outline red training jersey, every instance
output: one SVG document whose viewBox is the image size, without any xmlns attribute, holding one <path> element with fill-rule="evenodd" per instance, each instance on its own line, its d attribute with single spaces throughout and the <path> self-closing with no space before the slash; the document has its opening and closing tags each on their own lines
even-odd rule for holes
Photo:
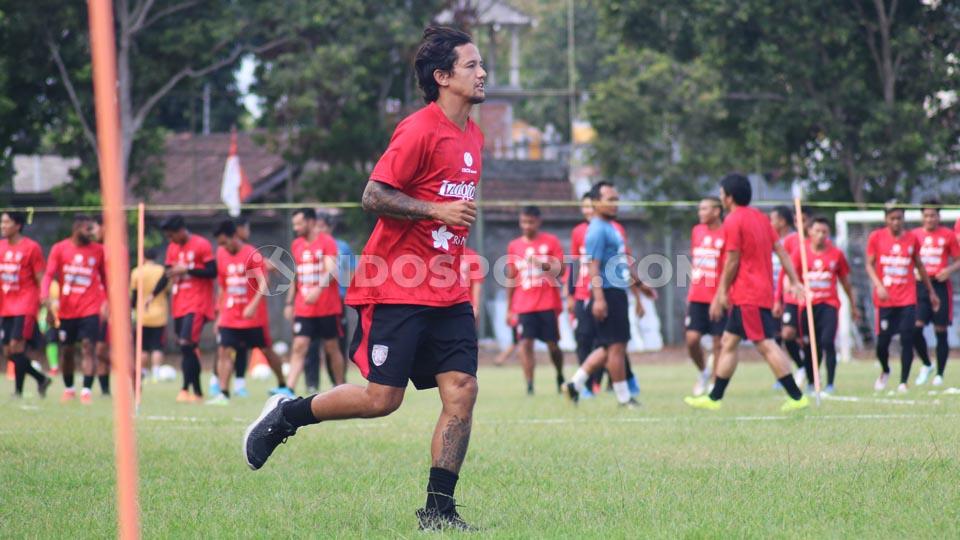
<svg viewBox="0 0 960 540">
<path fill-rule="evenodd" d="M 381 215 L 361 255 L 346 297 L 346 304 L 353 306 L 372 304 L 411 304 L 433 306 L 448 306 L 470 301 L 469 290 L 459 280 L 460 259 L 469 234 L 469 227 L 450 226 L 436 220 L 407 220 Z M 400 122 L 387 149 L 374 168 L 369 180 L 384 183 L 418 200 L 440 203 L 462 200 L 473 201 L 481 178 L 483 135 L 478 126 L 469 118 L 464 130 L 450 120 L 436 103 L 431 103 Z"/>
<path fill-rule="evenodd" d="M 888 298 L 880 301 L 875 288 L 873 292 L 874 305 L 878 307 L 896 307 L 912 305 L 916 304 L 916 279 L 912 270 L 914 266 L 913 257 L 920 247 L 917 237 L 908 231 L 904 231 L 899 237 L 894 237 L 887 227 L 872 231 L 868 239 L 866 255 L 875 257 L 874 268 L 878 276 L 888 293 Z"/>
<path fill-rule="evenodd" d="M 842 251 L 830 244 L 826 244 L 820 252 L 812 250 L 809 240 L 806 244 L 807 271 L 804 277 L 801 254 L 799 248 L 791 254 L 792 263 L 798 271 L 800 279 L 805 282 L 807 287 L 810 291 L 813 305 L 826 303 L 839 309 L 840 303 L 837 284 L 839 279 L 849 275 L 850 269 L 847 261 Z"/>
<path fill-rule="evenodd" d="M 186 274 L 174 279 L 171 291 L 172 301 L 172 314 L 174 318 L 182 317 L 190 313 L 199 313 L 212 320 L 214 316 L 214 279 L 197 277 Z M 168 246 L 165 264 L 169 266 L 182 265 L 191 270 L 204 268 L 206 264 L 214 260 L 214 255 L 210 242 L 201 236 L 191 233 L 183 245 L 171 242 Z"/>
<path fill-rule="evenodd" d="M 29 238 L 21 236 L 16 244 L 12 244 L 5 238 L 0 240 L 0 316 L 6 317 L 27 315 L 34 316 L 38 313 L 39 307 L 40 290 L 37 280 L 37 274 L 44 271 L 44 262 L 41 248 L 36 242 Z"/>
<path fill-rule="evenodd" d="M 263 256 L 250 245 L 243 243 L 236 253 L 232 254 L 224 248 L 218 248 L 216 255 L 217 275 L 220 288 L 219 318 L 218 327 L 239 329 L 264 327 L 268 324 L 266 298 L 261 299 L 252 318 L 245 318 L 243 312 L 258 292 L 258 276 L 265 276 Z"/>
<path fill-rule="evenodd" d="M 589 222 L 584 222 L 577 225 L 571 233 L 571 245 L 570 250 L 571 258 L 577 261 L 578 267 L 576 281 L 574 285 L 574 296 L 575 300 L 589 301 L 590 297 L 589 257 L 586 252 L 585 241 L 587 230 L 589 226 Z M 611 223 L 621 235 L 626 246 L 628 242 L 626 232 L 622 224 L 614 220 Z M 630 254 L 630 248 L 625 246 L 625 253 Z"/>
<path fill-rule="evenodd" d="M 688 291 L 688 302 L 709 303 L 713 300 L 719 284 L 725 259 L 724 254 L 725 236 L 722 224 L 713 230 L 706 224 L 698 224 L 691 230 L 691 245 L 690 249 L 691 261 L 691 280 Z"/>
<path fill-rule="evenodd" d="M 508 262 L 515 272 L 515 282 L 510 310 L 518 314 L 552 310 L 559 313 L 562 309 L 560 295 L 561 281 L 556 277 L 543 272 L 540 265 L 552 259 L 559 263 L 563 258 L 563 249 L 557 237 L 551 234 L 540 232 L 531 241 L 521 236 L 511 241 L 507 248 Z"/>
<path fill-rule="evenodd" d="M 949 266 L 951 258 L 955 259 L 960 258 L 960 245 L 955 234 L 949 228 L 942 226 L 932 231 L 928 231 L 921 227 L 916 228 L 912 232 L 919 242 L 919 252 L 921 261 L 928 275 L 933 279 L 941 271 Z"/>
<path fill-rule="evenodd" d="M 77 245 L 69 238 L 56 243 L 51 249 L 42 285 L 42 294 L 44 298 L 48 295 L 50 283 L 55 279 L 60 284 L 59 307 L 58 315 L 60 319 L 73 319 L 99 315 L 102 306 L 106 299 L 104 284 L 106 280 L 103 246 L 94 242 L 84 245 Z"/>
<path fill-rule="evenodd" d="M 778 239 L 777 234 L 766 215 L 753 207 L 745 206 L 737 208 L 725 217 L 724 224 L 725 241 L 724 256 L 731 251 L 739 251 L 739 266 L 729 291 L 729 301 L 733 306 L 750 305 L 771 309 L 773 304 L 773 269 L 771 254 Z"/>
<path fill-rule="evenodd" d="M 341 314 L 342 310 L 338 281 L 326 270 L 324 257 L 336 257 L 338 253 L 336 241 L 329 234 L 319 233 L 312 242 L 301 236 L 293 241 L 291 248 L 296 267 L 296 288 L 294 304 L 294 314 L 298 317 L 321 317 Z M 319 290 L 319 296 L 312 304 L 307 301 L 309 295 L 314 294 Z"/>
</svg>

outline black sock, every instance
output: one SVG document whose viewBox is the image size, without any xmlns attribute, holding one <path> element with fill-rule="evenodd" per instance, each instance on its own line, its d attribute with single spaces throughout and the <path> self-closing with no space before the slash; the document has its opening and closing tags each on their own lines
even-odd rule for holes
<svg viewBox="0 0 960 540">
<path fill-rule="evenodd" d="M 924 329 L 923 327 L 916 327 L 913 334 L 914 347 L 917 354 L 924 366 L 930 366 L 931 364 L 929 356 L 927 344 L 923 333 Z"/>
<path fill-rule="evenodd" d="M 558 381 L 563 382 L 563 353 L 558 347 L 550 351 L 550 355 L 551 361 L 556 369 Z"/>
<path fill-rule="evenodd" d="M 300 398 L 286 402 L 281 405 L 281 413 L 284 419 L 294 427 L 297 428 L 308 425 L 316 424 L 320 422 L 313 414 L 311 406 L 312 401 L 316 394 L 304 398 Z"/>
<path fill-rule="evenodd" d="M 200 371 L 201 369 L 195 346 L 190 345 L 181 346 L 182 358 L 182 368 L 184 380 L 183 389 L 187 390 L 192 387 L 194 395 L 202 396 L 202 391 L 200 383 Z"/>
<path fill-rule="evenodd" d="M 454 510 L 454 492 L 458 479 L 458 475 L 448 470 L 431 466 L 427 488 L 427 497 L 425 505 L 427 509 L 434 508 L 441 512 L 448 512 Z"/>
<path fill-rule="evenodd" d="M 785 390 L 790 397 L 795 400 L 798 400 L 802 398 L 802 393 L 798 387 L 792 375 L 788 374 L 778 380 Z"/>
<path fill-rule="evenodd" d="M 914 346 L 913 345 L 913 331 L 905 331 L 900 333 L 901 345 L 901 384 L 907 384 L 913 359 Z"/>
<path fill-rule="evenodd" d="M 102 375 L 98 376 L 99 384 L 103 395 L 110 395 L 110 374 L 106 375 Z"/>
<path fill-rule="evenodd" d="M 834 385 L 837 363 L 835 346 L 831 344 L 825 346 L 823 350 L 825 357 L 827 372 L 827 381 L 828 385 Z"/>
<path fill-rule="evenodd" d="M 22 360 L 19 359 L 19 355 L 11 355 L 13 356 L 12 360 L 14 364 L 15 372 L 15 393 L 19 395 L 22 394 L 23 390 L 26 373 Z"/>
<path fill-rule="evenodd" d="M 228 399 L 230 398 L 230 395 L 229 390 L 223 389 L 221 389 L 221 393 Z"/>
<path fill-rule="evenodd" d="M 23 366 L 24 375 L 28 375 L 38 382 L 42 382 L 46 379 L 45 375 L 34 368 L 31 361 L 26 353 L 22 352 L 13 355 L 16 364 L 18 357 Z"/>
<path fill-rule="evenodd" d="M 882 333 L 877 339 L 876 351 L 877 357 L 882 369 L 883 373 L 888 374 L 890 373 L 889 360 L 889 347 L 892 337 L 892 335 L 888 333 Z"/>
<path fill-rule="evenodd" d="M 63 378 L 64 384 L 66 388 L 71 389 L 74 387 L 75 379 L 74 373 L 69 373 L 65 371 L 63 373 Z"/>
<path fill-rule="evenodd" d="M 802 361 L 800 353 L 800 349 L 799 345 L 796 340 L 790 340 L 784 341 L 784 346 L 786 350 L 796 366 L 799 368 L 804 368 Z"/>
<path fill-rule="evenodd" d="M 945 369 L 949 354 L 949 343 L 946 331 L 940 332 L 936 332 L 937 344 L 936 357 L 937 355 L 937 374 L 942 377 Z"/>
<path fill-rule="evenodd" d="M 84 375 L 83 378 L 83 388 L 89 391 L 92 387 L 95 377 L 93 376 Z"/>
<path fill-rule="evenodd" d="M 712 390 L 709 395 L 710 399 L 714 401 L 719 401 L 723 398 L 726 388 L 729 383 L 730 379 L 717 376 Z"/>
<path fill-rule="evenodd" d="M 235 360 L 235 373 L 237 378 L 245 378 L 248 362 L 248 349 L 244 348 L 236 349 Z"/>
</svg>

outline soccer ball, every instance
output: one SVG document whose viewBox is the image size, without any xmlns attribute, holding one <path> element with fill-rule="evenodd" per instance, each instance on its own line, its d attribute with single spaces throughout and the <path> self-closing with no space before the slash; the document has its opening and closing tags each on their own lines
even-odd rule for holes
<svg viewBox="0 0 960 540">
<path fill-rule="evenodd" d="M 176 380 L 177 376 L 177 370 L 173 366 L 169 365 L 161 365 L 158 370 L 158 380 L 166 382 Z"/>
<path fill-rule="evenodd" d="M 269 366 L 264 364 L 257 364 L 250 372 L 250 376 L 255 380 L 264 380 L 268 379 L 272 376 L 272 372 Z"/>
</svg>

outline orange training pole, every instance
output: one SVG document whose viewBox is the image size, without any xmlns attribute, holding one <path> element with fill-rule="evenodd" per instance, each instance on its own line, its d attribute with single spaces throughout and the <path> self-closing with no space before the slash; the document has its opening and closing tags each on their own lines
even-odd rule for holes
<svg viewBox="0 0 960 540">
<path fill-rule="evenodd" d="M 139 538 L 137 455 L 132 414 L 130 368 L 131 352 L 129 306 L 129 268 L 124 207 L 124 189 L 120 150 L 120 126 L 118 109 L 116 61 L 112 0 L 89 0 L 88 4 L 98 149 L 105 234 L 109 311 L 113 316 L 109 325 L 113 373 L 117 380 L 114 397 L 114 433 L 117 471 L 118 535 L 121 540 L 135 540 Z"/>
<path fill-rule="evenodd" d="M 142 389 L 143 335 L 143 324 L 142 320 L 145 306 L 143 269 L 144 257 L 145 205 L 141 201 L 138 205 L 137 254 L 137 265 L 139 269 L 137 277 L 136 329 L 135 340 L 135 410 L 138 415 L 141 401 Z"/>
<path fill-rule="evenodd" d="M 812 298 L 807 286 L 809 284 L 808 273 L 808 266 L 806 246 L 805 226 L 800 198 L 795 196 L 795 213 L 797 221 L 797 229 L 800 241 L 800 252 L 802 277 L 805 291 L 804 300 L 807 319 L 807 328 L 811 346 L 813 381 L 815 393 L 816 401 L 819 405 L 820 396 L 819 353 L 817 349 L 817 345 L 813 312 Z"/>
</svg>

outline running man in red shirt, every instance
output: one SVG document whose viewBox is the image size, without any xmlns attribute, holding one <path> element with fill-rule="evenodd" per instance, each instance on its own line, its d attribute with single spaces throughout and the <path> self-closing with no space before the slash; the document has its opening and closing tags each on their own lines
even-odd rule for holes
<svg viewBox="0 0 960 540">
<path fill-rule="evenodd" d="M 935 368 L 930 361 L 923 327 L 933 322 L 936 338 L 936 375 L 933 380 L 933 386 L 941 386 L 949 352 L 947 329 L 952 323 L 953 289 L 950 277 L 960 266 L 960 246 L 954 232 L 940 224 L 940 199 L 933 198 L 924 201 L 922 226 L 912 231 L 920 243 L 920 258 L 931 281 L 940 303 L 939 309 L 934 310 L 925 287 L 918 283 L 917 288 L 917 317 L 914 335 L 914 347 L 923 364 L 915 381 L 915 385 L 924 385 Z"/>
<path fill-rule="evenodd" d="M 37 381 L 39 395 L 46 398 L 46 392 L 52 382 L 51 378 L 34 369 L 26 352 L 26 344 L 35 334 L 39 309 L 40 285 L 44 271 L 44 262 L 40 245 L 21 233 L 26 222 L 23 212 L 12 211 L 0 214 L 0 311 L 0 334 L 2 338 L 4 363 L 8 357 L 15 362 L 15 397 L 22 397 L 25 376 L 29 375 Z"/>
<path fill-rule="evenodd" d="M 256 249 L 240 240 L 234 220 L 227 219 L 221 222 L 214 233 L 218 246 L 216 262 L 219 290 L 219 304 L 217 326 L 218 359 L 216 369 L 219 375 L 219 392 L 205 403 L 209 405 L 229 405 L 230 384 L 234 369 L 234 356 L 237 349 L 259 349 L 266 358 L 277 379 L 279 388 L 285 388 L 281 367 L 282 361 L 272 349 L 267 328 L 269 322 L 265 297 L 268 292 L 268 284 L 263 256 Z"/>
<path fill-rule="evenodd" d="M 844 253 L 830 243 L 830 221 L 823 217 L 815 217 L 808 225 L 809 236 L 806 249 L 807 268 L 802 267 L 802 256 L 799 248 L 791 254 L 792 262 L 804 282 L 812 300 L 815 335 L 818 352 L 818 365 L 825 360 L 827 368 L 827 384 L 824 392 L 831 394 L 835 391 L 836 354 L 835 341 L 838 326 L 840 301 L 837 288 L 838 280 L 842 286 L 850 302 L 853 319 L 858 322 L 861 317 L 854 291 L 849 278 L 850 269 Z M 805 303 L 800 305 L 799 325 L 805 332 L 805 346 L 809 348 L 808 321 Z M 806 381 L 814 381 L 812 354 L 807 354 L 805 359 Z"/>
<path fill-rule="evenodd" d="M 712 336 L 714 373 L 719 360 L 721 349 L 721 337 L 726 324 L 726 315 L 717 320 L 711 320 L 709 313 L 709 306 L 716 294 L 724 261 L 723 254 L 725 239 L 722 220 L 722 203 L 717 197 L 704 197 L 698 205 L 698 214 L 699 224 L 693 227 L 691 234 L 691 280 L 688 292 L 688 307 L 685 321 L 687 350 L 699 373 L 698 379 L 693 389 L 693 396 L 699 396 L 704 393 L 711 378 L 711 371 L 705 360 L 701 340 L 704 335 L 708 334 Z"/>
<path fill-rule="evenodd" d="M 468 446 L 477 391 L 477 336 L 469 290 L 457 279 L 461 255 L 476 214 L 475 194 L 482 172 L 483 133 L 469 117 L 473 105 L 483 101 L 486 75 L 479 52 L 468 34 L 451 28 L 429 27 L 416 54 L 415 69 L 427 106 L 403 120 L 397 127 L 388 147 L 373 170 L 362 199 L 363 208 L 380 216 L 364 249 L 345 301 L 359 310 L 361 320 L 352 344 L 353 360 L 368 383 L 366 387 L 344 384 L 324 393 L 293 401 L 278 395 L 268 401 L 259 418 L 248 427 L 243 440 L 246 462 L 252 469 L 260 469 L 277 446 L 304 426 L 328 420 L 387 416 L 400 406 L 409 381 L 418 389 L 438 388 L 443 407 L 431 444 L 432 459 L 425 507 L 416 512 L 421 530 L 471 530 L 455 510 L 454 491 Z"/>
<path fill-rule="evenodd" d="M 318 230 L 316 226 L 317 216 L 313 208 L 304 208 L 296 211 L 292 217 L 292 226 L 297 238 L 292 242 L 291 251 L 295 265 L 294 282 L 288 291 L 285 312 L 286 318 L 292 322 L 294 334 L 290 360 L 291 364 L 286 383 L 289 388 L 294 389 L 304 368 L 306 356 L 313 340 L 321 341 L 326 358 L 334 378 L 334 385 L 344 384 L 345 362 L 338 342 L 343 332 L 341 324 L 342 306 L 336 276 L 338 248 L 333 237 Z"/>
<path fill-rule="evenodd" d="M 913 356 L 913 340 L 916 318 L 917 290 L 917 279 L 911 267 L 915 268 L 920 281 L 927 291 L 933 312 L 940 310 L 940 299 L 933 287 L 920 256 L 920 243 L 916 236 L 904 228 L 904 209 L 889 205 L 885 210 L 885 227 L 873 231 L 868 238 L 866 253 L 866 270 L 873 286 L 873 299 L 876 310 L 877 354 L 882 370 L 874 386 L 875 391 L 882 391 L 886 386 L 889 376 L 889 346 L 894 334 L 899 333 L 901 348 L 901 380 L 897 392 L 906 393 Z"/>
<path fill-rule="evenodd" d="M 65 386 L 63 402 L 75 398 L 74 379 L 74 362 L 75 344 L 79 342 L 81 346 L 83 383 L 80 400 L 84 405 L 92 401 L 91 388 L 95 377 L 96 363 L 94 347 L 99 335 L 101 321 L 107 317 L 107 305 L 104 288 L 105 278 L 104 252 L 101 245 L 93 241 L 94 220 L 88 215 L 78 214 L 74 217 L 72 233 L 70 237 L 55 244 L 51 249 L 41 287 L 41 300 L 48 304 L 48 313 L 57 312 L 60 320 L 59 333 L 62 372 Z M 58 300 L 49 300 L 50 283 L 55 280 L 61 285 Z"/>
<path fill-rule="evenodd" d="M 183 217 L 177 214 L 169 217 L 161 223 L 161 228 L 168 242 L 167 253 L 165 261 L 166 270 L 164 278 L 160 280 L 153 292 L 154 296 L 158 294 L 172 281 L 171 298 L 175 332 L 182 356 L 183 385 L 176 399 L 180 402 L 201 402 L 203 397 L 200 379 L 201 369 L 198 346 L 204 325 L 214 319 L 214 282 L 217 276 L 217 269 L 211 244 L 208 240 L 187 230 Z"/>
<path fill-rule="evenodd" d="M 522 235 L 509 243 L 507 248 L 506 285 L 508 309 L 507 325 L 516 318 L 519 323 L 521 362 L 529 396 L 534 394 L 534 340 L 540 340 L 546 344 L 555 369 L 558 392 L 562 391 L 565 380 L 562 373 L 563 355 L 558 345 L 559 337 L 558 315 L 562 310 L 560 293 L 563 268 L 563 250 L 557 236 L 539 231 L 542 216 L 537 206 L 527 206 L 520 211 L 519 224 Z"/>
<path fill-rule="evenodd" d="M 771 311 L 773 303 L 773 282 L 771 253 L 775 251 L 794 288 L 799 286 L 799 281 L 786 250 L 782 246 L 766 215 L 749 205 L 752 197 L 751 185 L 747 177 L 737 174 L 730 174 L 721 181 L 721 196 L 727 215 L 724 221 L 725 242 L 724 253 L 725 261 L 719 286 L 710 307 L 711 320 L 719 320 L 728 309 L 728 321 L 722 339 L 722 349 L 713 390 L 707 395 L 685 398 L 685 402 L 692 407 L 710 410 L 719 409 L 727 386 L 737 366 L 737 347 L 742 339 L 749 339 L 766 361 L 789 397 L 781 408 L 784 412 L 809 407 L 809 401 L 800 390 L 791 374 L 790 361 L 774 340 L 774 321 Z"/>
</svg>

